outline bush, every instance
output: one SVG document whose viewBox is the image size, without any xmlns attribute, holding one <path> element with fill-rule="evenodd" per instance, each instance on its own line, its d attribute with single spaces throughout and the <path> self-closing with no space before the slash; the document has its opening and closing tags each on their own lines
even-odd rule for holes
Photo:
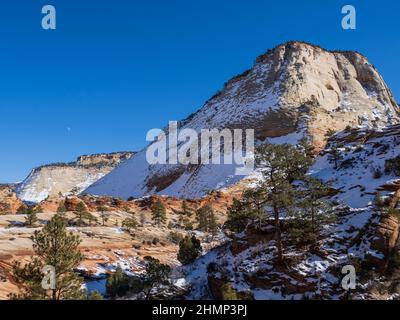
<svg viewBox="0 0 400 320">
<path fill-rule="evenodd" d="M 382 172 L 380 168 L 375 168 L 373 171 L 373 178 L 376 179 L 380 179 L 382 176 Z"/>
<path fill-rule="evenodd" d="M 386 160 L 385 165 L 385 173 L 388 174 L 393 174 L 397 176 L 400 176 L 400 156 L 398 156 L 392 159 Z"/>
<path fill-rule="evenodd" d="M 182 240 L 181 241 L 179 245 L 178 259 L 183 265 L 191 263 L 197 259 L 200 255 L 202 253 L 202 249 L 200 241 L 193 235 L 192 237 L 187 236 Z"/>
</svg>

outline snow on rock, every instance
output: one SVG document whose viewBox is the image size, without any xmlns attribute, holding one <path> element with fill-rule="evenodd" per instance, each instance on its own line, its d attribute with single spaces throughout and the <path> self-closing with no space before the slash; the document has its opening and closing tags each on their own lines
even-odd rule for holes
<svg viewBox="0 0 400 320">
<path fill-rule="evenodd" d="M 324 135 L 328 129 L 343 130 L 347 125 L 380 126 L 398 122 L 397 106 L 388 88 L 375 68 L 360 54 L 353 52 L 332 52 L 303 42 L 289 42 L 276 47 L 258 58 L 251 69 L 235 77 L 226 83 L 223 89 L 206 102 L 201 109 L 179 122 L 179 130 L 187 128 L 194 129 L 198 134 L 203 129 L 254 129 L 258 141 L 277 143 L 296 143 L 305 135 L 310 136 L 318 148 L 322 147 L 325 139 Z M 246 177 L 234 175 L 236 167 L 232 165 L 149 165 L 146 160 L 146 148 L 139 154 L 96 182 L 83 192 L 90 194 L 116 196 L 124 198 L 157 194 L 193 198 L 201 197 L 211 190 L 228 187 Z"/>
</svg>

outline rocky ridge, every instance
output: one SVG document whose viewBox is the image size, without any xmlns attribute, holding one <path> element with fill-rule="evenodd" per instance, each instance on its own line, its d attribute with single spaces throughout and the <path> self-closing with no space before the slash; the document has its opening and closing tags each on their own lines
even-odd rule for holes
<svg viewBox="0 0 400 320">
<path fill-rule="evenodd" d="M 399 122 L 399 109 L 389 89 L 375 67 L 361 54 L 354 52 L 328 51 L 316 46 L 302 42 L 290 42 L 278 46 L 259 57 L 252 68 L 228 81 L 223 89 L 206 102 L 202 108 L 180 122 L 179 129 L 190 128 L 199 132 L 203 129 L 217 129 L 254 128 L 258 143 L 272 142 L 277 143 L 288 141 L 295 143 L 304 136 L 309 136 L 317 151 L 322 150 L 325 144 L 325 134 L 330 130 L 340 131 L 348 127 L 362 127 L 379 128 Z M 131 159 L 85 190 L 88 194 L 118 196 L 124 198 L 158 194 L 190 198 L 201 197 L 211 190 L 226 188 L 239 182 L 243 177 L 235 175 L 236 165 L 149 165 L 146 160 L 146 148 Z"/>
</svg>

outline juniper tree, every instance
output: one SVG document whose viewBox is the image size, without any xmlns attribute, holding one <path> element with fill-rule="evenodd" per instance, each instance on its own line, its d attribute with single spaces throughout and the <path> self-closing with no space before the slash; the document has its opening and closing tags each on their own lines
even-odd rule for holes
<svg viewBox="0 0 400 320">
<path fill-rule="evenodd" d="M 161 226 L 159 225 L 165 224 L 167 218 L 166 217 L 166 209 L 164 205 L 161 201 L 162 200 L 157 200 L 152 209 L 152 218 L 156 225 Z"/>
<path fill-rule="evenodd" d="M 22 292 L 19 294 L 9 296 L 13 299 L 38 299 L 67 300 L 82 299 L 84 296 L 84 290 L 82 289 L 83 281 L 73 270 L 78 267 L 81 262 L 83 257 L 78 248 L 81 241 L 79 236 L 67 232 L 65 219 L 56 214 L 41 231 L 36 231 L 32 237 L 33 245 L 33 249 L 36 255 L 31 262 L 23 266 L 19 261 L 15 262 L 13 266 L 12 275 L 13 280 L 19 285 Z M 45 276 L 43 273 L 44 266 L 50 266 L 54 268 L 55 272 L 55 288 L 48 291 L 42 288 L 42 282 Z"/>
</svg>

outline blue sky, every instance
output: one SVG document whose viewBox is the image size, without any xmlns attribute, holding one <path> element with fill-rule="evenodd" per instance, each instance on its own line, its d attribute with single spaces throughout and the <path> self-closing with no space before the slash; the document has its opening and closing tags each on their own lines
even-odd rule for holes
<svg viewBox="0 0 400 320">
<path fill-rule="evenodd" d="M 52 162 L 71 161 L 81 154 L 139 149 L 146 145 L 145 136 L 149 129 L 163 126 L 170 120 L 180 120 L 196 110 L 231 77 L 250 67 L 256 57 L 268 49 L 288 40 L 306 40 L 330 49 L 356 50 L 366 55 L 382 74 L 398 99 L 400 95 L 400 82 L 397 78 L 400 67 L 397 17 L 400 7 L 397 1 L 389 0 L 372 1 L 308 0 L 299 1 L 217 0 L 149 0 L 145 1 L 115 0 L 111 1 L 91 0 L 5 0 L 0 2 L 0 126 L 1 147 L 0 166 L 0 182 L 11 182 L 23 179 L 34 166 Z M 41 7 L 46 4 L 53 4 L 57 10 L 57 30 L 47 32 L 41 28 Z M 341 7 L 346 4 L 353 4 L 357 10 L 357 31 L 344 31 L 341 27 Z"/>
</svg>

